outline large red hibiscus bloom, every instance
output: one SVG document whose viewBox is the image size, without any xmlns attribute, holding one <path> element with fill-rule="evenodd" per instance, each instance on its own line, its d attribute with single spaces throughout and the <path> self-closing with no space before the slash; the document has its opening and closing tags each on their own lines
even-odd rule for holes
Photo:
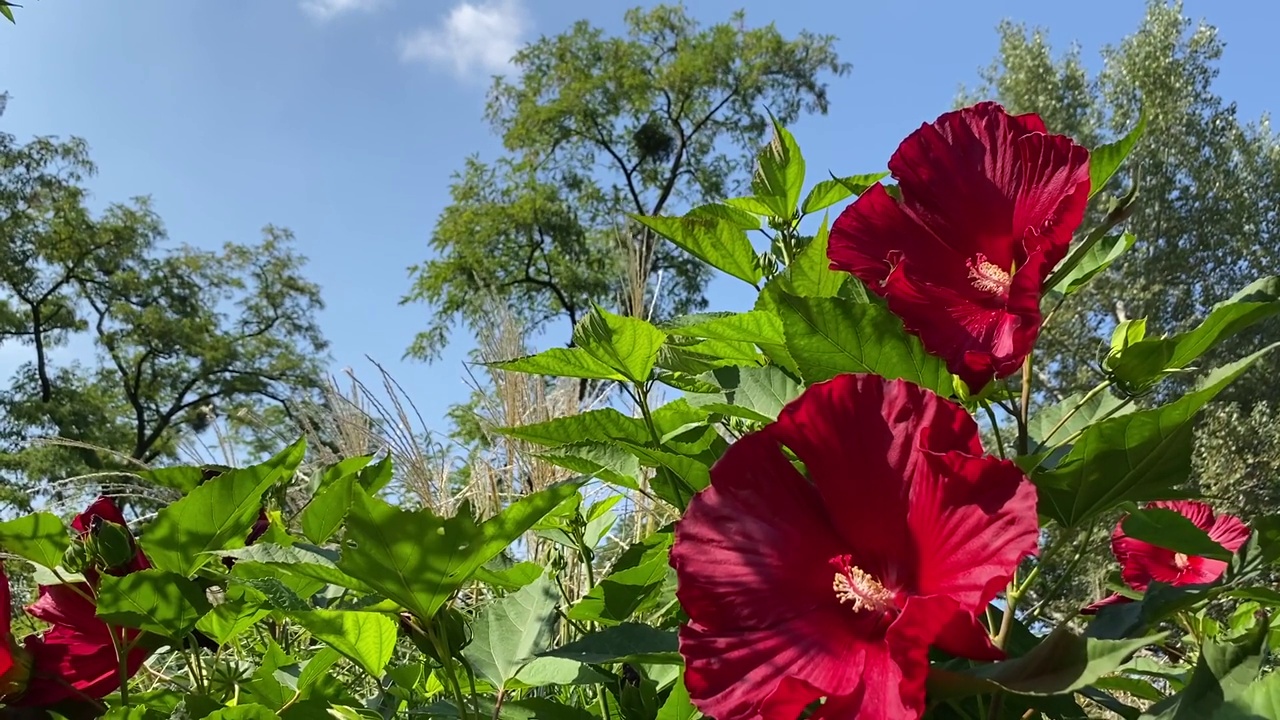
<svg viewBox="0 0 1280 720">
<path fill-rule="evenodd" d="M 1175 586 L 1211 583 L 1221 577 L 1228 565 L 1224 561 L 1179 553 L 1127 536 L 1123 531 L 1123 517 L 1112 534 L 1112 551 L 1121 566 L 1121 575 L 1125 584 L 1136 591 L 1145 592 L 1153 581 Z M 1249 529 L 1239 518 L 1229 515 L 1216 515 L 1209 505 L 1195 501 L 1158 501 L 1147 504 L 1147 508 L 1162 508 L 1181 514 L 1206 533 L 1213 540 L 1234 554 L 1249 538 Z M 1084 609 L 1083 614 L 1093 614 L 1106 605 L 1129 602 L 1129 598 L 1117 593 L 1103 599 Z"/>
<path fill-rule="evenodd" d="M 1064 136 L 1049 134 L 1038 115 L 1011 116 L 998 104 L 988 102 L 945 114 L 908 136 L 887 164 L 900 189 L 900 202 L 879 185 L 872 186 L 842 213 L 832 227 L 828 254 L 834 268 L 852 273 L 886 301 L 910 331 L 919 336 L 928 351 L 945 359 L 950 370 L 977 392 L 993 378 L 1012 375 L 1030 352 L 1041 326 L 1040 299 L 1046 277 L 1066 253 L 1072 233 L 1082 221 L 1090 187 L 1087 150 Z"/>
<path fill-rule="evenodd" d="M 127 654 L 126 667 L 129 677 L 137 672 L 152 651 L 135 644 L 141 631 L 110 627 L 97 617 L 94 598 L 99 577 L 98 570 L 88 569 L 83 572 L 86 582 L 38 587 L 38 600 L 26 609 L 29 614 L 51 625 L 43 633 L 26 638 L 25 649 L 32 659 L 31 679 L 26 691 L 7 703 L 18 706 L 46 706 L 69 699 L 100 698 L 119 689 L 120 680 L 118 659 L 112 637 L 114 631 L 118 642 L 135 646 Z M 82 537 L 87 537 L 103 521 L 125 526 L 123 515 L 110 499 L 100 498 L 74 519 L 72 526 Z M 123 575 L 148 568 L 150 564 L 138 549 L 123 567 L 107 570 L 113 574 Z"/>
<path fill-rule="evenodd" d="M 717 720 L 794 720 L 809 703 L 826 696 L 818 717 L 911 720 L 923 713 L 929 646 L 975 660 L 999 658 L 977 616 L 1010 580 L 1018 561 L 1037 549 L 1036 492 L 1015 464 L 983 455 L 976 424 L 962 408 L 912 384 L 868 375 L 846 375 L 812 387 L 784 409 L 775 423 L 734 443 L 712 470 L 711 486 L 693 499 L 678 526 L 671 558 L 678 575 L 678 596 L 690 620 L 680 631 L 680 649 L 686 660 L 686 683 L 696 707 Z M 804 463 L 803 473 L 792 463 L 784 448 Z"/>
</svg>

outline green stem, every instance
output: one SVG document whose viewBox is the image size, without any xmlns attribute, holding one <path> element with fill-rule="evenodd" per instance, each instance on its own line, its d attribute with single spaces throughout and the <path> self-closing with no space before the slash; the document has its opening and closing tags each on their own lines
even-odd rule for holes
<svg viewBox="0 0 1280 720">
<path fill-rule="evenodd" d="M 468 720 L 470 711 L 456 673 L 452 657 L 448 649 L 436 633 L 433 623 L 425 623 L 425 630 L 440 659 L 442 667 L 458 708 L 460 720 Z"/>
<path fill-rule="evenodd" d="M 660 449 L 662 445 L 661 437 L 657 430 L 647 398 L 647 388 L 638 383 L 633 387 L 627 389 L 640 410 L 646 426 L 654 443 L 655 449 Z M 683 493 L 684 482 L 682 478 L 676 477 L 668 468 L 662 467 L 656 470 L 665 475 L 679 505 L 683 507 L 686 503 Z"/>
<path fill-rule="evenodd" d="M 1005 446 L 1001 435 L 997 418 L 994 411 L 989 402 L 984 400 L 980 402 L 987 415 L 992 427 L 997 447 L 1001 458 L 1003 459 L 1007 457 Z"/>
</svg>

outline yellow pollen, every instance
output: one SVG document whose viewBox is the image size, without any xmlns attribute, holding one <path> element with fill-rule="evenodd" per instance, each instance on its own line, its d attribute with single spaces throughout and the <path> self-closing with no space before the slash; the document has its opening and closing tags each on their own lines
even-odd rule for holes
<svg viewBox="0 0 1280 720">
<path fill-rule="evenodd" d="M 998 295 L 1002 295 L 1007 292 L 1011 283 L 1011 274 L 988 260 L 983 254 L 978 254 L 975 259 L 968 262 L 969 276 L 974 287 L 983 291 Z"/>
<path fill-rule="evenodd" d="M 834 559 L 832 564 L 841 570 L 834 575 L 833 588 L 840 603 L 850 602 L 853 611 L 869 610 L 875 612 L 881 612 L 891 609 L 894 605 L 894 594 L 880 583 L 875 578 L 858 567 L 849 564 L 847 557 Z"/>
<path fill-rule="evenodd" d="M 1175 553 L 1174 560 L 1175 567 L 1180 570 L 1183 570 L 1190 566 L 1189 559 L 1187 555 L 1183 553 Z"/>
</svg>

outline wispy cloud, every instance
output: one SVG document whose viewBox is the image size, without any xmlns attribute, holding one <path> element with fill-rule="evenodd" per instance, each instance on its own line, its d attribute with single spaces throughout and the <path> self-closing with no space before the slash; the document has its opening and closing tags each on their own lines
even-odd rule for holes
<svg viewBox="0 0 1280 720">
<path fill-rule="evenodd" d="M 318 20 L 323 21 L 332 19 L 339 16 L 356 12 L 369 12 L 382 4 L 384 0 L 301 0 L 300 7 L 305 13 Z"/>
<path fill-rule="evenodd" d="M 522 45 L 522 38 L 529 26 L 529 18 L 521 0 L 465 0 L 448 12 L 436 26 L 420 28 L 401 40 L 401 58 L 406 62 L 424 62 L 430 66 L 449 70 L 462 80 L 507 72 L 511 67 L 510 60 Z"/>
</svg>

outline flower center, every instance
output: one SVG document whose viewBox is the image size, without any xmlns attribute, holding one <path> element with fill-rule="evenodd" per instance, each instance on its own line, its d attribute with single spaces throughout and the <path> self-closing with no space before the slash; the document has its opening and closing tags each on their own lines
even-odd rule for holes
<svg viewBox="0 0 1280 720">
<path fill-rule="evenodd" d="M 867 572 L 851 564 L 852 558 L 848 554 L 831 559 L 831 565 L 837 569 L 833 582 L 833 589 L 840 603 L 850 602 L 854 611 L 869 610 L 875 612 L 883 612 L 894 608 L 894 594 Z"/>
<path fill-rule="evenodd" d="M 1175 553 L 1174 558 L 1173 558 L 1175 567 L 1179 570 L 1184 570 L 1188 568 L 1190 564 L 1188 555 L 1181 553 Z"/>
<path fill-rule="evenodd" d="M 978 253 L 975 258 L 968 261 L 969 277 L 974 287 L 980 290 L 997 295 L 1003 295 L 1008 292 L 1011 282 L 1011 274 L 988 260 L 984 254 Z"/>
</svg>

